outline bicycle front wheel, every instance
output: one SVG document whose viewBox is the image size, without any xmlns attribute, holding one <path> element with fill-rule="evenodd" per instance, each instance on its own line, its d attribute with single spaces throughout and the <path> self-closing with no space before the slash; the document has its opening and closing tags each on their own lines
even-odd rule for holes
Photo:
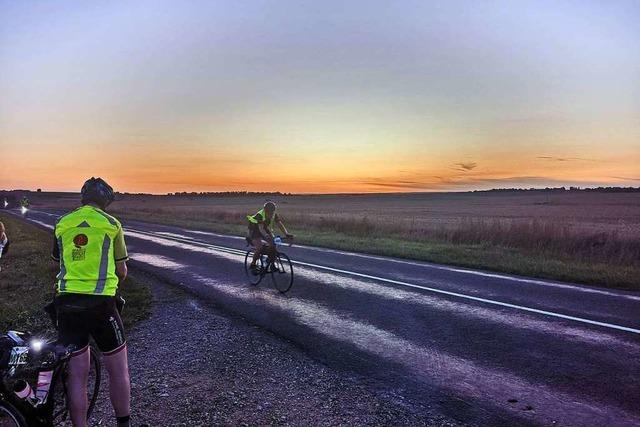
<svg viewBox="0 0 640 427">
<path fill-rule="evenodd" d="M 27 427 L 28 425 L 25 419 L 19 411 L 12 405 L 7 402 L 0 401 L 0 427 Z"/>
<path fill-rule="evenodd" d="M 275 261 L 276 271 L 271 272 L 271 275 L 274 286 L 279 292 L 284 294 L 290 290 L 293 284 L 293 267 L 290 258 L 286 254 L 279 252 Z"/>
</svg>

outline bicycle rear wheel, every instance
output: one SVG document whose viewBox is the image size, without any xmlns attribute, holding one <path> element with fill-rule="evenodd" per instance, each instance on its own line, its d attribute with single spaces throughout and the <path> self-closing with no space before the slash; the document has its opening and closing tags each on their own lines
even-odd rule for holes
<svg viewBox="0 0 640 427">
<path fill-rule="evenodd" d="M 19 411 L 12 405 L 7 402 L 0 401 L 0 427 L 27 427 L 28 425 L 25 419 Z"/>
<path fill-rule="evenodd" d="M 256 264 L 258 268 L 258 271 L 253 271 L 250 266 L 253 258 L 254 252 L 253 250 L 249 250 L 245 256 L 245 273 L 250 284 L 255 286 L 259 284 L 264 276 L 264 272 L 266 268 L 267 264 L 267 259 L 266 255 L 262 255 Z"/>
<path fill-rule="evenodd" d="M 289 257 L 285 253 L 279 252 L 274 262 L 277 268 L 277 270 L 271 273 L 271 276 L 274 286 L 279 292 L 284 294 L 290 290 L 293 284 L 293 268 Z"/>
<path fill-rule="evenodd" d="M 56 425 L 62 422 L 68 418 L 67 389 L 66 385 L 68 375 L 67 370 L 68 366 L 68 362 L 61 368 L 60 376 L 54 385 L 53 394 L 53 412 L 52 416 L 53 424 Z M 87 400 L 88 404 L 87 419 L 89 419 L 98 397 L 101 383 L 101 364 L 98 351 L 90 346 L 90 362 L 87 386 Z"/>
</svg>

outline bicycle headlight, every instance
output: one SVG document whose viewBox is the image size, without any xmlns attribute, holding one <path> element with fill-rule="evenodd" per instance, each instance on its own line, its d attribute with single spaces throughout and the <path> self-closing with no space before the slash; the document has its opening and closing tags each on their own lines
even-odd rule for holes
<svg viewBox="0 0 640 427">
<path fill-rule="evenodd" d="M 38 339 L 35 339 L 30 342 L 30 348 L 36 352 L 42 351 L 41 350 L 43 346 L 43 341 Z"/>
</svg>

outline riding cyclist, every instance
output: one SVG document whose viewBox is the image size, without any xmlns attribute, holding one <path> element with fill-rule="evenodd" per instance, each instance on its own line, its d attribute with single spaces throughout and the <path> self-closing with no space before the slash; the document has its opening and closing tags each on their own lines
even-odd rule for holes
<svg viewBox="0 0 640 427">
<path fill-rule="evenodd" d="M 264 249 L 268 250 L 269 261 L 272 261 L 275 254 L 273 230 L 274 225 L 278 226 L 288 239 L 293 239 L 294 236 L 288 232 L 284 224 L 279 216 L 276 212 L 276 204 L 270 201 L 264 204 L 263 208 L 253 215 L 247 215 L 249 232 L 249 236 L 254 248 L 254 253 L 250 268 L 255 273 L 259 273 L 259 269 L 256 265 L 257 260 L 259 259 Z M 268 244 L 263 248 L 263 240 Z"/>
<path fill-rule="evenodd" d="M 66 346 L 75 345 L 77 349 L 70 358 L 67 391 L 70 416 L 75 427 L 85 427 L 88 403 L 86 390 L 90 364 L 89 339 L 91 335 L 102 353 L 104 364 L 109 374 L 109 386 L 111 402 L 114 408 L 118 427 L 128 427 L 130 411 L 130 382 L 125 335 L 115 296 L 119 283 L 123 281 L 127 274 L 126 262 L 128 258 L 122 227 L 118 220 L 103 211 L 115 199 L 113 190 L 103 179 L 91 177 L 81 188 L 82 206 L 60 218 L 56 224 L 52 258 L 59 263 L 60 272 L 57 276 L 55 304 L 60 343 Z"/>
<path fill-rule="evenodd" d="M 23 196 L 20 200 L 20 206 L 25 208 L 29 208 L 30 207 L 30 203 L 29 199 L 25 196 Z"/>
</svg>

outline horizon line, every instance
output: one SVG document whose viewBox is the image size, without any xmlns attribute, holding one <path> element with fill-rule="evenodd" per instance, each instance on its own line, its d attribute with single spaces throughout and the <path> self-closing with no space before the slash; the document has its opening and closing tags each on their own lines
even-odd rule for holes
<svg viewBox="0 0 640 427">
<path fill-rule="evenodd" d="M 228 190 L 218 191 L 180 191 L 159 193 L 141 192 L 115 191 L 116 194 L 127 195 L 165 196 L 196 195 L 207 196 L 205 195 L 237 194 L 246 193 L 247 195 L 274 194 L 285 196 L 329 196 L 370 195 L 399 195 L 432 194 L 449 194 L 453 193 L 458 194 L 487 192 L 510 191 L 557 191 L 563 189 L 568 192 L 571 191 L 587 191 L 600 189 L 619 190 L 629 190 L 640 191 L 640 187 L 628 186 L 562 186 L 558 187 L 528 187 L 524 188 L 516 187 L 500 187 L 489 189 L 461 190 L 452 190 L 440 191 L 436 190 L 414 191 L 382 192 L 337 192 L 317 193 L 269 191 Z M 79 194 L 79 191 L 34 190 L 28 189 L 0 189 L 0 193 L 25 192 L 40 194 Z"/>
</svg>

